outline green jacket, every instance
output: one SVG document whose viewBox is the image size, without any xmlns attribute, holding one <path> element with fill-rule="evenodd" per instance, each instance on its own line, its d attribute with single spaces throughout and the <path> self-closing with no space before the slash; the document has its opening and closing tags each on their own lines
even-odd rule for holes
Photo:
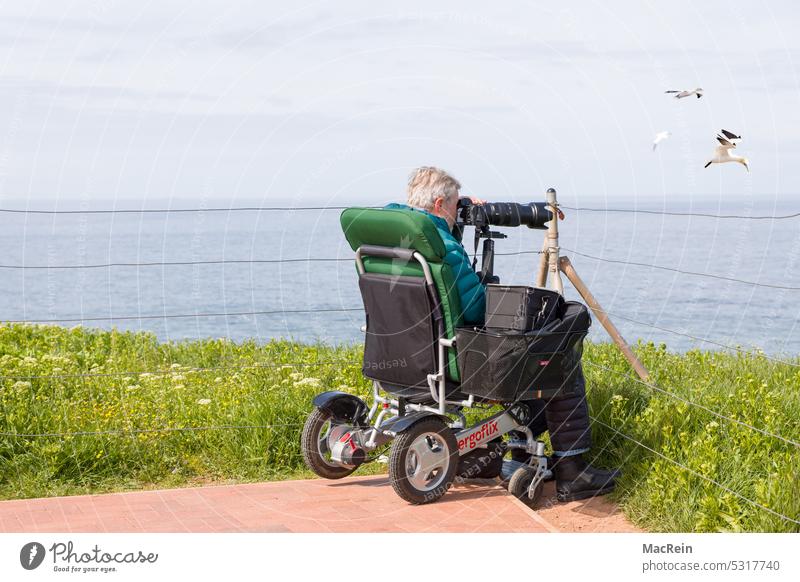
<svg viewBox="0 0 800 582">
<path fill-rule="evenodd" d="M 485 300 L 485 290 L 478 277 L 471 266 L 468 254 L 462 245 L 452 234 L 445 219 L 431 214 L 425 211 L 410 207 L 404 204 L 392 203 L 386 206 L 387 209 L 393 209 L 410 210 L 423 213 L 432 220 L 440 235 L 446 250 L 444 260 L 451 268 L 455 277 L 457 290 L 459 295 L 464 322 L 470 324 L 479 324 L 484 322 Z"/>
</svg>

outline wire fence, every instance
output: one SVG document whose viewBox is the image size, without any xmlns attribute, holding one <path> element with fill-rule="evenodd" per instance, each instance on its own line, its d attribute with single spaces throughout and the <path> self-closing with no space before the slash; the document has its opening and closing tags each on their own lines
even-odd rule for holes
<svg viewBox="0 0 800 582">
<path fill-rule="evenodd" d="M 180 261 L 120 262 L 70 265 L 50 265 L 0 264 L 0 269 L 19 270 L 67 270 L 190 266 L 199 265 L 311 263 L 316 262 L 350 262 L 354 257 L 298 257 L 271 259 L 219 259 Z M 363 307 L 323 307 L 314 309 L 295 309 L 130 315 L 8 320 L 7 323 L 82 323 L 86 322 L 188 318 L 235 317 L 320 313 L 342 313 L 363 311 Z M 90 209 L 39 210 L 0 208 L 0 214 L 60 215 L 161 214 L 186 213 L 341 211 L 349 206 L 315 206 L 301 207 L 267 206 L 246 206 L 225 208 Z M 220 430 L 271 430 L 301 427 L 301 422 L 281 422 L 274 424 L 229 424 L 194 426 L 166 426 L 157 428 L 33 433 L 0 432 L 0 436 L 20 438 L 70 438 L 86 436 L 127 436 L 149 433 L 191 433 Z M 584 363 L 597 369 L 624 377 L 654 392 L 702 411 L 721 420 L 800 449 L 800 442 L 727 415 L 700 403 L 629 374 L 584 359 Z M 765 288 L 792 291 L 800 290 L 800 286 L 793 286 L 753 281 L 711 273 L 691 271 L 660 265 L 599 256 L 561 247 L 565 251 L 594 261 L 659 270 Z M 664 211 L 629 208 L 591 208 L 560 205 L 562 209 L 592 213 L 620 213 L 720 219 L 757 220 L 786 220 L 800 217 L 800 212 L 781 215 L 746 215 Z M 592 420 L 651 453 L 710 483 L 749 504 L 788 522 L 800 524 L 798 520 L 774 510 L 743 495 L 720 482 L 700 473 L 593 416 Z M 180 373 L 232 373 L 241 371 L 290 367 L 311 367 L 356 365 L 360 362 L 340 360 L 271 362 L 200 367 L 181 367 Z M 145 370 L 19 375 L 0 375 L 0 380 L 34 380 L 104 378 L 131 376 L 176 374 L 176 369 Z M 798 363 L 672 329 L 607 311 L 610 316 L 661 331 L 788 366 L 800 367 Z M 498 256 L 540 254 L 541 250 L 494 253 Z"/>
<path fill-rule="evenodd" d="M 28 433 L 0 432 L 0 436 L 20 438 L 70 438 L 86 436 L 128 436 L 140 434 L 197 432 L 217 430 L 242 430 L 288 428 L 297 428 L 302 427 L 303 423 L 296 423 L 248 425 L 220 425 L 177 427 L 165 427 L 146 429 L 140 429 L 89 431 L 56 432 L 42 433 Z"/>
<path fill-rule="evenodd" d="M 342 211 L 352 206 L 323 206 L 292 207 L 288 206 L 259 206 L 196 208 L 112 209 L 22 209 L 0 208 L 0 213 L 43 215 L 80 215 L 103 214 L 159 214 L 192 213 L 243 212 L 264 212 L 287 211 L 291 212 L 314 211 Z M 782 220 L 800 217 L 800 212 L 791 213 L 782 215 L 752 215 L 720 214 L 700 212 L 656 210 L 631 208 L 609 208 L 573 207 L 559 203 L 559 208 L 580 212 L 644 214 L 681 217 L 695 217 L 721 219 L 765 220 Z M 372 206 L 366 205 L 362 208 L 380 208 L 380 206 Z"/>
<path fill-rule="evenodd" d="M 720 214 L 697 212 L 682 212 L 659 210 L 637 209 L 609 208 L 599 208 L 573 207 L 559 204 L 559 208 L 580 212 L 613 213 L 642 214 L 683 217 L 694 217 L 720 219 L 768 220 L 782 220 L 800 217 L 800 212 L 793 213 L 782 215 L 750 215 Z"/>
<path fill-rule="evenodd" d="M 36 265 L 0 264 L 0 269 L 21 270 L 70 270 L 93 269 L 123 268 L 160 267 L 206 265 L 242 264 L 279 264 L 327 262 L 342 262 L 349 263 L 354 260 L 355 255 L 345 257 L 306 257 L 271 259 L 221 259 L 203 260 L 169 261 L 121 262 L 69 265 L 50 264 L 46 265 Z M 495 253 L 495 256 L 510 256 L 534 254 L 542 254 L 543 251 L 522 250 L 524 251 L 501 252 Z"/>
<path fill-rule="evenodd" d="M 195 213 L 241 212 L 310 211 L 340 211 L 351 207 L 349 206 L 320 206 L 298 207 L 272 206 L 247 206 L 241 207 L 184 208 L 128 209 L 64 209 L 60 210 L 32 209 L 18 209 L 0 208 L 0 213 L 17 214 L 50 215 L 81 215 L 104 214 L 160 214 Z M 363 206 L 363 208 L 381 208 L 376 206 Z"/>
<path fill-rule="evenodd" d="M 666 390 L 650 382 L 647 382 L 635 376 L 606 367 L 586 359 L 585 358 L 582 362 L 599 369 L 619 375 L 645 386 L 652 390 L 660 393 L 691 406 L 701 409 L 717 418 L 725 421 L 734 423 L 760 433 L 763 435 L 780 440 L 795 447 L 800 448 L 800 442 L 786 438 L 780 435 L 764 430 L 739 420 L 720 413 L 708 407 Z"/>
<path fill-rule="evenodd" d="M 600 257 L 570 249 L 563 247 L 559 247 L 563 250 L 583 257 L 602 262 L 662 270 L 686 275 L 702 277 L 744 284 L 752 286 L 782 290 L 800 290 L 800 286 L 791 286 L 763 283 L 726 276 L 708 273 L 689 271 L 679 269 L 660 265 Z"/>
<path fill-rule="evenodd" d="M 797 524 L 800 524 L 800 520 L 787 516 L 749 498 L 714 479 L 700 473 L 680 462 L 667 456 L 636 439 L 624 433 L 602 421 L 594 417 L 590 417 L 592 421 L 603 426 L 618 435 L 628 440 L 664 460 L 669 462 L 694 475 L 714 485 L 724 491 L 731 494 L 740 499 L 783 520 Z"/>
<path fill-rule="evenodd" d="M 339 366 L 348 364 L 354 365 L 359 363 L 355 361 L 349 362 L 341 360 L 326 360 L 328 361 L 306 362 L 261 363 L 204 367 L 182 367 L 178 373 L 175 369 L 118 371 L 110 372 L 92 372 L 68 374 L 20 375 L 0 375 L 0 380 L 32 380 L 82 378 L 102 378 L 151 375 L 149 376 L 169 375 L 180 373 L 202 373 L 235 372 L 251 370 L 270 369 L 289 367 L 314 367 L 334 365 Z"/>
</svg>

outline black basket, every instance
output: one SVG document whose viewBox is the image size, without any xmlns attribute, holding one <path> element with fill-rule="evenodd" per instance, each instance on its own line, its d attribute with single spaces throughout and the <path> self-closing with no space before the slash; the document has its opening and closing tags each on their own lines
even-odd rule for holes
<svg viewBox="0 0 800 582">
<path fill-rule="evenodd" d="M 582 355 L 583 341 L 591 324 L 591 319 L 585 306 L 575 302 L 566 302 L 562 318 L 551 322 L 540 330 L 529 332 L 475 328 L 457 328 L 456 341 L 462 392 L 501 402 L 565 396 L 574 393 Z"/>
<path fill-rule="evenodd" d="M 543 328 L 549 323 L 560 317 L 564 307 L 564 300 L 560 293 L 551 289 L 523 286 L 512 286 L 491 284 L 486 287 L 486 300 L 485 327 L 489 329 L 510 329 L 520 331 L 529 331 Z"/>
</svg>

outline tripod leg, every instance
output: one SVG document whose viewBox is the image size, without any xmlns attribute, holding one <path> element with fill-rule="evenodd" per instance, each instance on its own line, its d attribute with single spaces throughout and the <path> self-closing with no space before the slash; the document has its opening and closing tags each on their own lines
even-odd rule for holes
<svg viewBox="0 0 800 582">
<path fill-rule="evenodd" d="M 642 363 L 636 356 L 631 349 L 616 327 L 610 320 L 607 314 L 602 308 L 575 270 L 570 261 L 567 257 L 561 257 L 559 261 L 559 267 L 583 298 L 587 304 L 639 376 L 643 381 L 649 381 L 649 373 Z"/>
</svg>

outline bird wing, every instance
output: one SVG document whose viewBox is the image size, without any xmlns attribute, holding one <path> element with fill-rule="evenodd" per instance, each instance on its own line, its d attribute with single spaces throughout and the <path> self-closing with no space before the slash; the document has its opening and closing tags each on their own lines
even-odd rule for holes
<svg viewBox="0 0 800 582">
<path fill-rule="evenodd" d="M 678 93 L 681 91 L 675 90 L 669 90 L 665 91 L 665 93 Z"/>
<path fill-rule="evenodd" d="M 736 146 L 735 144 L 720 136 L 718 134 L 717 139 L 721 145 L 720 148 L 726 149 L 735 148 Z"/>
<path fill-rule="evenodd" d="M 737 136 L 737 135 L 731 132 L 724 129 L 720 131 L 729 139 L 741 140 L 741 136 Z"/>
</svg>

